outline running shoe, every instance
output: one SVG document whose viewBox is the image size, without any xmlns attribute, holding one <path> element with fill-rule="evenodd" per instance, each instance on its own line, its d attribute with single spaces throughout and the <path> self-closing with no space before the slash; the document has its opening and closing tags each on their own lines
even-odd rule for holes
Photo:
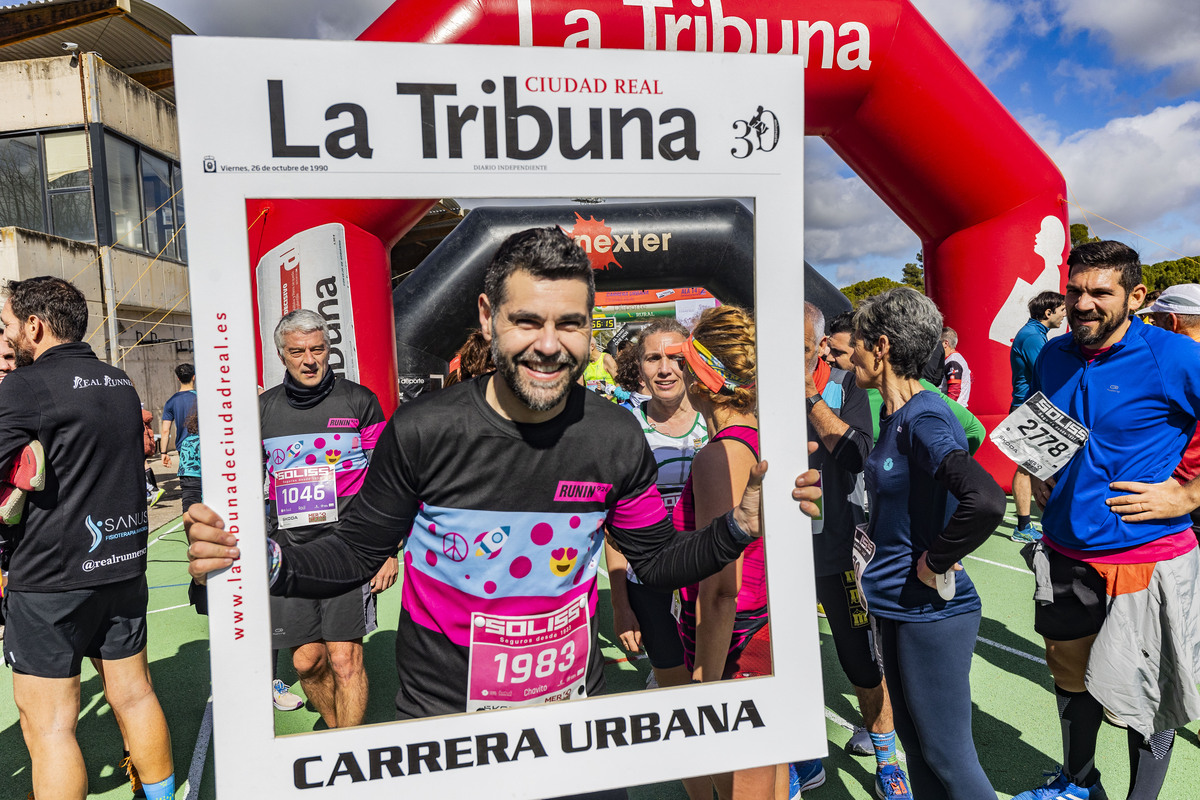
<svg viewBox="0 0 1200 800">
<path fill-rule="evenodd" d="M 817 607 L 818 618 L 828 618 L 824 608 L 822 603 L 818 602 Z"/>
<path fill-rule="evenodd" d="M 1091 787 L 1081 787 L 1073 783 L 1062 771 L 1061 767 L 1055 771 L 1042 773 L 1049 779 L 1044 786 L 1017 795 L 1012 800 L 1108 800 L 1106 793 L 1098 782 Z"/>
<path fill-rule="evenodd" d="M 880 768 L 876 776 L 875 789 L 876 796 L 881 800 L 892 800 L 899 798 L 911 800 L 912 796 L 909 788 L 906 773 L 897 765 L 888 764 Z"/>
<path fill-rule="evenodd" d="M 1042 534 L 1031 522 L 1024 528 L 1015 529 L 1010 538 L 1015 542 L 1024 543 L 1036 542 L 1042 539 Z"/>
<path fill-rule="evenodd" d="M 845 747 L 845 752 L 849 754 L 862 757 L 874 756 L 874 749 L 870 735 L 865 727 L 855 726 L 852 735 L 847 743 Z"/>
<path fill-rule="evenodd" d="M 165 489 L 158 489 L 148 495 L 148 507 L 153 507 L 159 502 L 165 493 Z"/>
<path fill-rule="evenodd" d="M 126 774 L 129 779 L 134 798 L 145 798 L 145 793 L 136 768 L 133 764 L 130 756 L 126 755 L 118 765 L 126 770 Z"/>
<path fill-rule="evenodd" d="M 0 523 L 7 525 L 17 525 L 22 520 L 27 492 L 8 483 L 0 483 Z"/>
<path fill-rule="evenodd" d="M 305 703 L 304 699 L 295 694 L 290 692 L 290 687 L 281 680 L 275 679 L 272 684 L 272 694 L 274 707 L 282 711 L 289 711 L 296 710 L 304 706 Z"/>
<path fill-rule="evenodd" d="M 804 790 L 815 788 L 824 784 L 826 780 L 826 775 L 821 759 L 798 762 L 789 764 L 789 800 L 797 800 Z"/>
<path fill-rule="evenodd" d="M 20 489 L 27 491 L 39 491 L 44 487 L 45 479 L 45 457 L 43 447 L 39 441 L 34 440 L 25 446 L 15 460 L 10 472 L 5 481 Z"/>
</svg>

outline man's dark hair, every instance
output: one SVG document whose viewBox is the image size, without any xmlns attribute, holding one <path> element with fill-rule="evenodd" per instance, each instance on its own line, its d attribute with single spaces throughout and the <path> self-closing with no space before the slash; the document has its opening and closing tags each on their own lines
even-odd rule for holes
<svg viewBox="0 0 1200 800">
<path fill-rule="evenodd" d="M 832 318 L 828 323 L 828 335 L 832 336 L 839 333 L 849 333 L 853 336 L 854 326 L 853 322 L 854 314 L 854 310 L 848 310 Z"/>
<path fill-rule="evenodd" d="M 177 366 L 174 370 L 176 377 L 181 384 L 186 384 L 192 382 L 196 373 L 193 365 L 189 363 L 185 363 Z"/>
<path fill-rule="evenodd" d="M 517 271 L 525 271 L 537 279 L 558 280 L 580 280 L 586 282 L 588 294 L 587 303 L 589 314 L 594 303 L 595 289 L 594 274 L 585 252 L 575 241 L 556 227 L 526 229 L 509 236 L 500 246 L 486 270 L 484 284 L 485 293 L 494 313 L 506 299 L 507 278 Z"/>
<path fill-rule="evenodd" d="M 32 316 L 38 317 L 45 325 L 52 336 L 63 342 L 81 342 L 86 334 L 88 319 L 88 310 L 84 295 L 71 283 L 60 278 L 49 276 L 41 276 L 22 280 L 9 280 L 5 288 L 14 315 L 22 324 Z"/>
<path fill-rule="evenodd" d="M 1067 260 L 1068 272 L 1069 276 L 1077 270 L 1106 269 L 1119 271 L 1119 283 L 1127 294 L 1142 283 L 1142 269 L 1138 253 L 1128 246 L 1120 242 L 1109 240 L 1081 244 L 1072 249 Z"/>
<path fill-rule="evenodd" d="M 1035 320 L 1042 321 L 1050 311 L 1051 312 L 1065 304 L 1065 296 L 1057 291 L 1042 291 L 1028 302 L 1028 308 L 1030 317 Z"/>
</svg>

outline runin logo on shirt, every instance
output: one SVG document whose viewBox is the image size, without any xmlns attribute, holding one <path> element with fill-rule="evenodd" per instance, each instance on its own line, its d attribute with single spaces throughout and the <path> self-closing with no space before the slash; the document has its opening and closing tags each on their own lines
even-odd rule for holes
<svg viewBox="0 0 1200 800">
<path fill-rule="evenodd" d="M 554 501 L 583 502 L 605 502 L 608 493 L 612 488 L 612 484 L 607 484 L 590 482 L 560 481 L 554 497 Z"/>
</svg>

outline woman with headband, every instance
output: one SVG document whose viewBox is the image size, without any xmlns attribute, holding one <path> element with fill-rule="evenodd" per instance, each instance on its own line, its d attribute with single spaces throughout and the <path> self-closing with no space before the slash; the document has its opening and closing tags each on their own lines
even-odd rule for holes
<svg viewBox="0 0 1200 800">
<path fill-rule="evenodd" d="M 682 355 L 687 365 L 685 377 L 692 406 L 708 420 L 710 442 L 695 455 L 689 477 L 672 516 L 677 530 L 689 530 L 731 510 L 740 500 L 747 478 L 759 458 L 756 382 L 755 324 L 749 314 L 736 306 L 726 305 L 704 311 L 688 339 L 664 347 L 665 355 Z M 733 563 L 701 583 L 681 590 L 680 634 L 694 682 L 771 675 L 771 666 L 763 540 L 758 539 Z M 711 777 L 722 798 L 773 798 L 777 780 L 787 782 L 787 765 L 741 770 Z"/>
<path fill-rule="evenodd" d="M 666 356 L 665 347 L 683 343 L 688 338 L 688 330 L 673 318 L 659 318 L 642 330 L 637 344 L 627 349 L 637 371 L 637 378 L 651 398 L 632 412 L 641 426 L 658 466 L 656 485 L 668 511 L 672 509 L 680 496 L 690 471 L 693 458 L 709 439 L 706 421 L 689 403 L 684 376 L 686 369 L 682 355 Z M 692 672 L 685 664 L 685 655 L 672 611 L 673 592 L 641 585 L 621 553 L 606 542 L 605 555 L 610 577 L 610 596 L 613 607 L 615 633 L 622 647 L 633 654 L 643 647 L 652 665 L 655 683 L 659 686 L 683 685 L 691 682 Z M 618 362 L 627 357 L 624 352 Z"/>
</svg>

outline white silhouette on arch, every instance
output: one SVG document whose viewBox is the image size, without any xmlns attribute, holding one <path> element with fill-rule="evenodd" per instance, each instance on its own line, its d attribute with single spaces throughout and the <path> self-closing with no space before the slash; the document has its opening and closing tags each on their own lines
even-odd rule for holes
<svg viewBox="0 0 1200 800">
<path fill-rule="evenodd" d="M 1015 334 L 1028 318 L 1028 302 L 1042 291 L 1058 291 L 1061 284 L 1061 268 L 1067 240 L 1066 224 L 1056 216 L 1046 216 L 1041 221 L 1040 228 L 1034 238 L 1034 253 L 1042 259 L 1043 269 L 1031 284 L 1018 277 L 1004 304 L 994 319 L 990 328 L 989 339 L 1009 347 Z"/>
</svg>

